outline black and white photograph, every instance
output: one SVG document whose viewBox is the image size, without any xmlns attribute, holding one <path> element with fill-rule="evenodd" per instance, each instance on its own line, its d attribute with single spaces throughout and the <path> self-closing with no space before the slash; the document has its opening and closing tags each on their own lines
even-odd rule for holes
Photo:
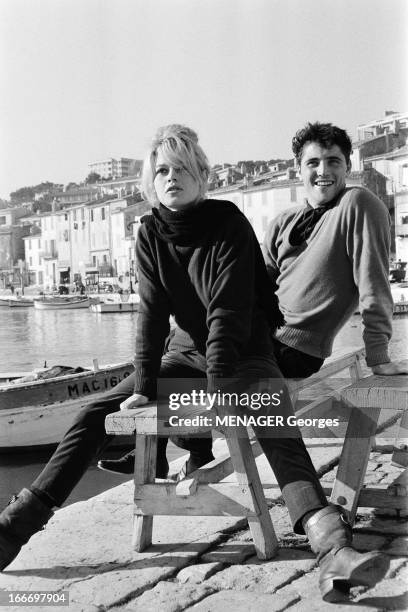
<svg viewBox="0 0 408 612">
<path fill-rule="evenodd" d="M 74 612 L 254 612 L 384 611 L 408 609 L 408 0 L 37 0 L 0 0 L 0 611 L 65 609 Z"/>
</svg>

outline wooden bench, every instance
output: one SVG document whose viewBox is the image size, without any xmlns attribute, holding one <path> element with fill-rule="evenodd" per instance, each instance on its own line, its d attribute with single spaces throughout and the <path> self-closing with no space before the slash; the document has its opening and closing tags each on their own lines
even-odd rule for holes
<svg viewBox="0 0 408 612">
<path fill-rule="evenodd" d="M 200 468 L 178 483 L 171 481 L 155 480 L 157 437 L 158 428 L 165 425 L 158 421 L 157 405 L 152 403 L 137 409 L 117 412 L 106 416 L 106 430 L 108 434 L 123 435 L 135 434 L 135 439 L 134 506 L 135 517 L 133 535 L 134 550 L 141 551 L 150 546 L 152 539 L 153 515 L 242 516 L 247 518 L 258 557 L 263 560 L 273 557 L 277 550 L 277 540 L 254 458 L 261 453 L 259 445 L 250 439 L 245 429 L 229 428 L 226 437 L 229 453 Z M 294 401 L 301 391 L 347 369 L 353 384 L 362 377 L 361 359 L 364 353 L 362 349 L 348 349 L 339 352 L 326 362 L 318 373 L 307 379 L 289 382 L 289 390 Z M 223 483 L 219 481 L 235 471 L 237 483 Z M 331 399 L 326 396 L 309 403 L 314 407 Z M 206 428 L 189 429 L 188 434 L 202 433 Z M 336 495 L 341 496 L 344 492 L 337 482 Z M 217 411 L 222 416 L 227 413 L 220 406 Z"/>
</svg>

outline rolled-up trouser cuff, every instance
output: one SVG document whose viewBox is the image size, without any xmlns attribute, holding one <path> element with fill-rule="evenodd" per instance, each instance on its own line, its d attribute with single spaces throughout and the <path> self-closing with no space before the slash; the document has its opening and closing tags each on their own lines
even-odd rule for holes
<svg viewBox="0 0 408 612">
<path fill-rule="evenodd" d="M 302 524 L 302 519 L 305 514 L 311 511 L 320 509 L 328 505 L 327 500 L 322 490 L 317 488 L 312 482 L 306 481 L 296 481 L 285 485 L 282 489 L 282 494 L 289 513 L 290 518 L 292 523 L 294 532 L 301 535 L 305 534 Z"/>
</svg>

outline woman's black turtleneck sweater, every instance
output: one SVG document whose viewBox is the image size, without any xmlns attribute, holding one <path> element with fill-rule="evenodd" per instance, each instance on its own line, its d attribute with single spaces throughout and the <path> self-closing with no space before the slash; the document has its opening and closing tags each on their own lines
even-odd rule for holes
<svg viewBox="0 0 408 612">
<path fill-rule="evenodd" d="M 150 214 L 143 217 L 136 244 L 140 299 L 137 323 L 135 365 L 136 377 L 134 391 L 153 399 L 156 394 L 156 386 L 165 340 L 169 332 L 169 315 L 173 314 L 179 329 L 171 344 L 173 350 L 185 345 L 186 333 L 191 338 L 193 347 L 206 358 L 208 389 L 215 388 L 217 378 L 233 377 L 238 359 L 251 356 L 269 356 L 272 351 L 270 329 L 283 323 L 279 312 L 257 239 L 249 222 L 233 203 L 219 200 L 205 200 L 183 211 L 173 212 L 161 205 Z"/>
</svg>

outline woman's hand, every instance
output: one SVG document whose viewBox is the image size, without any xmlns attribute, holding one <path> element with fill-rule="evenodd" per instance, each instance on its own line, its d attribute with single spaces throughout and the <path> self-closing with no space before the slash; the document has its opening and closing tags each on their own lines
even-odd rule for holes
<svg viewBox="0 0 408 612">
<path fill-rule="evenodd" d="M 147 404 L 149 400 L 146 396 L 139 394 L 134 394 L 128 398 L 120 404 L 120 410 L 126 410 L 130 409 Z"/>
</svg>

